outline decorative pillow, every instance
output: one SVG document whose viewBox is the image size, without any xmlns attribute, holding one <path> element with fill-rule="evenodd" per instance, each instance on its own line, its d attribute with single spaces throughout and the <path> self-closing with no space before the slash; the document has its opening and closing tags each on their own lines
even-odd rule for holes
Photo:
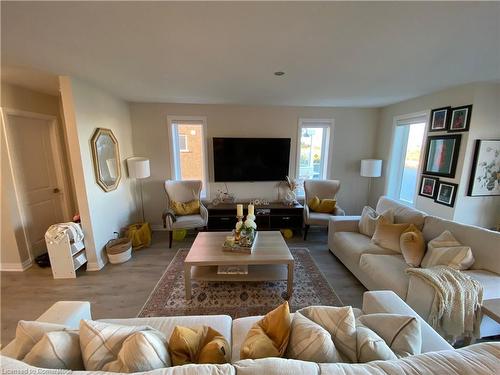
<svg viewBox="0 0 500 375">
<path fill-rule="evenodd" d="M 202 326 L 190 328 L 180 326 L 176 326 L 173 331 L 169 341 L 168 347 L 172 360 L 173 366 L 188 364 L 221 364 L 230 362 L 231 353 L 231 349 L 229 344 L 222 334 L 208 326 Z"/>
<path fill-rule="evenodd" d="M 407 223 L 397 224 L 387 224 L 379 222 L 376 227 L 375 233 L 372 238 L 372 242 L 381 247 L 395 251 L 401 253 L 400 242 L 400 238 L 402 233 L 408 229 L 411 224 Z"/>
<path fill-rule="evenodd" d="M 445 265 L 458 270 L 465 270 L 471 267 L 475 260 L 473 256 L 471 248 L 467 246 L 464 246 L 456 240 L 452 233 L 446 230 L 439 236 L 429 242 L 427 251 L 422 261 L 421 266 L 427 268 L 438 265 Z"/>
<path fill-rule="evenodd" d="M 321 201 L 320 200 L 317 196 L 315 196 L 308 201 L 308 206 L 310 209 L 310 210 L 315 212 L 318 208 L 320 204 Z"/>
<path fill-rule="evenodd" d="M 79 340 L 79 335 L 78 331 L 62 330 L 64 331 L 54 331 L 45 333 L 42 337 L 24 357 L 23 362 L 36 367 L 52 369 L 84 370 Z"/>
<path fill-rule="evenodd" d="M 300 312 L 296 312 L 293 317 L 289 342 L 287 349 L 287 358 L 320 363 L 334 363 L 342 361 L 332 339 L 330 333 L 318 324 L 302 315 Z"/>
<path fill-rule="evenodd" d="M 384 340 L 372 330 L 364 325 L 358 320 L 356 321 L 357 341 L 357 363 L 364 363 L 376 360 L 388 360 L 397 359 L 396 355 L 393 352 Z"/>
<path fill-rule="evenodd" d="M 379 215 L 374 209 L 366 205 L 363 209 L 359 223 L 359 232 L 367 236 L 372 237 L 375 231 L 377 224 L 380 222 L 387 224 L 392 224 L 394 220 L 393 213 L 392 209 L 388 209 Z"/>
<path fill-rule="evenodd" d="M 344 359 L 351 362 L 357 362 L 356 345 L 356 327 L 354 314 L 351 306 L 340 307 L 322 306 L 312 306 L 298 310 L 302 315 L 316 323 L 328 331 L 335 346 Z"/>
<path fill-rule="evenodd" d="M 361 324 L 371 329 L 385 341 L 395 355 L 400 358 L 421 353 L 422 341 L 420 323 L 414 316 L 406 316 L 395 314 L 378 313 L 360 316 L 358 319 Z"/>
<path fill-rule="evenodd" d="M 320 199 L 316 196 L 309 200 L 308 205 L 311 210 L 311 211 L 321 213 L 331 213 L 335 210 L 336 206 L 336 200 L 334 199 Z"/>
<path fill-rule="evenodd" d="M 286 300 L 284 303 L 264 316 L 261 320 L 254 324 L 249 331 L 241 347 L 240 356 L 241 359 L 255 359 L 269 357 L 282 357 L 286 350 L 289 340 L 291 325 L 291 321 L 288 302 Z"/>
<path fill-rule="evenodd" d="M 171 201 L 170 204 L 171 208 L 175 213 L 176 215 L 181 216 L 186 215 L 199 214 L 200 212 L 200 200 L 195 200 L 185 202 L 181 202 Z"/>
<path fill-rule="evenodd" d="M 425 254 L 425 241 L 422 232 L 418 230 L 418 228 L 412 224 L 411 224 L 406 231 L 403 232 L 400 238 L 400 246 L 402 254 L 407 264 L 413 267 L 419 267 L 422 260 Z"/>
<path fill-rule="evenodd" d="M 3 350 L 1 354 L 23 361 L 27 354 L 33 349 L 35 345 L 43 339 L 45 334 L 49 332 L 68 331 L 73 331 L 68 327 L 63 325 L 57 324 L 34 321 L 26 321 L 22 320 L 17 323 L 16 334 L 13 344 L 8 351 Z"/>
<path fill-rule="evenodd" d="M 147 326 L 129 326 L 86 320 L 80 320 L 80 344 L 84 366 L 87 371 L 135 372 L 148 371 L 159 368 L 170 367 L 170 360 L 166 345 L 166 339 L 161 332 Z"/>
</svg>

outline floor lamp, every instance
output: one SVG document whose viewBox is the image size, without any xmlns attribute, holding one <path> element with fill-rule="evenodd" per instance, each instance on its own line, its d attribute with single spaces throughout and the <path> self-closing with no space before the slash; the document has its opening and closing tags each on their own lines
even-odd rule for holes
<svg viewBox="0 0 500 375">
<path fill-rule="evenodd" d="M 360 175 L 364 177 L 369 177 L 368 194 L 369 196 L 371 192 L 371 186 L 372 178 L 375 177 L 379 177 L 381 176 L 382 168 L 382 160 L 376 159 L 363 159 L 362 161 L 361 159 L 361 164 Z"/>
<path fill-rule="evenodd" d="M 141 157 L 133 157 L 128 159 L 127 158 L 127 163 L 129 175 L 130 178 L 134 178 L 139 179 L 140 185 L 141 208 L 142 216 L 142 222 L 145 223 L 144 207 L 143 196 L 143 192 L 142 179 L 146 178 L 150 176 L 150 164 L 149 159 Z"/>
</svg>

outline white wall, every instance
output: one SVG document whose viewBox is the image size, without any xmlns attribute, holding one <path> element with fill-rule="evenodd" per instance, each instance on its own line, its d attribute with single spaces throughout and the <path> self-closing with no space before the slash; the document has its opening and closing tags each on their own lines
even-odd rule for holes
<svg viewBox="0 0 500 375">
<path fill-rule="evenodd" d="M 112 238 L 114 232 L 119 232 L 121 228 L 133 222 L 136 215 L 136 208 L 133 193 L 133 185 L 127 175 L 125 159 L 133 156 L 132 139 L 132 129 L 129 108 L 127 103 L 94 86 L 80 80 L 68 77 L 60 77 L 64 114 L 67 126 L 68 141 L 70 148 L 70 156 L 75 182 L 77 199 L 85 235 L 85 243 L 89 262 L 87 270 L 97 270 L 103 267 L 107 261 L 104 249 L 105 244 Z M 100 127 L 111 129 L 119 143 L 122 177 L 117 189 L 110 192 L 104 192 L 97 184 L 95 178 L 90 141 L 95 129 Z"/>
<path fill-rule="evenodd" d="M 375 204 L 379 196 L 386 193 L 386 174 L 391 150 L 394 131 L 394 117 L 433 109 L 448 106 L 457 106 L 473 104 L 470 132 L 462 132 L 462 138 L 455 178 L 440 178 L 440 180 L 459 184 L 455 206 L 452 208 L 436 203 L 431 199 L 419 196 L 416 197 L 415 207 L 430 214 L 452 220 L 488 227 L 497 226 L 500 197 L 466 197 L 471 167 L 471 161 L 474 149 L 474 141 L 479 138 L 500 138 L 499 96 L 500 84 L 477 83 L 459 86 L 385 107 L 381 109 L 377 138 L 376 157 L 384 159 L 384 172 L 382 178 L 376 179 L 370 198 L 370 204 Z M 446 134 L 446 132 L 437 132 L 432 135 Z M 417 179 L 420 185 L 420 172 Z"/>
<path fill-rule="evenodd" d="M 378 109 L 344 108 L 293 107 L 209 105 L 168 104 L 156 103 L 130 103 L 135 155 L 149 157 L 151 164 L 151 178 L 144 180 L 145 212 L 147 221 L 157 225 L 161 225 L 161 215 L 166 203 L 164 197 L 163 182 L 172 176 L 170 164 L 170 146 L 167 127 L 167 115 L 207 116 L 207 143 L 209 173 L 213 169 L 211 150 L 212 137 L 291 137 L 291 154 L 290 175 L 295 176 L 295 165 L 299 118 L 333 118 L 335 122 L 331 147 L 332 157 L 328 178 L 340 179 L 342 185 L 338 197 L 339 204 L 350 214 L 358 214 L 367 201 L 368 193 L 368 180 L 359 176 L 360 159 L 373 157 L 376 127 L 378 122 Z M 237 199 L 246 199 L 259 197 L 276 200 L 277 196 L 276 182 L 228 183 L 229 190 L 237 195 Z M 212 197 L 223 184 L 210 183 L 209 189 Z M 213 173 L 209 174 L 209 180 L 213 180 Z"/>
</svg>

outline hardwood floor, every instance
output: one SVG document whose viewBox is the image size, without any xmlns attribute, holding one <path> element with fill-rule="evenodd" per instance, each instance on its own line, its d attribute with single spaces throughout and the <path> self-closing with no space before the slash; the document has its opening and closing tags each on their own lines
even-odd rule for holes
<svg viewBox="0 0 500 375">
<path fill-rule="evenodd" d="M 172 248 L 168 250 L 168 240 L 166 232 L 154 232 L 153 237 L 153 244 L 150 248 L 134 252 L 133 257 L 129 262 L 119 265 L 106 265 L 104 269 L 98 272 L 79 271 L 77 279 L 61 280 L 53 280 L 50 268 L 43 269 L 35 265 L 25 272 L 1 272 L 1 341 L 2 347 L 14 338 L 17 320 L 34 320 L 54 303 L 60 300 L 83 300 L 92 302 L 93 317 L 97 319 L 106 317 L 115 318 L 135 317 L 141 309 L 159 279 L 179 248 L 189 248 L 195 237 L 195 233 L 190 234 L 182 241 L 174 241 Z M 297 235 L 287 241 L 290 247 L 307 247 L 320 269 L 344 304 L 361 307 L 363 292 L 366 290 L 338 259 L 328 251 L 326 229 L 310 229 L 306 243 Z"/>
</svg>

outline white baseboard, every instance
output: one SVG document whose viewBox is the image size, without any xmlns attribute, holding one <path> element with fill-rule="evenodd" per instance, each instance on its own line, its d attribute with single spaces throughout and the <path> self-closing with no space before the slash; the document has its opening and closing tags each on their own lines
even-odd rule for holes
<svg viewBox="0 0 500 375">
<path fill-rule="evenodd" d="M 28 259 L 22 262 L 5 263 L 7 262 L 0 263 L 0 271 L 5 272 L 22 272 L 26 270 L 31 267 L 33 263 L 32 262 L 32 261 Z"/>
<path fill-rule="evenodd" d="M 87 266 L 86 271 L 92 272 L 96 271 L 100 271 L 105 265 L 105 264 L 103 265 L 97 262 L 87 262 Z"/>
</svg>

